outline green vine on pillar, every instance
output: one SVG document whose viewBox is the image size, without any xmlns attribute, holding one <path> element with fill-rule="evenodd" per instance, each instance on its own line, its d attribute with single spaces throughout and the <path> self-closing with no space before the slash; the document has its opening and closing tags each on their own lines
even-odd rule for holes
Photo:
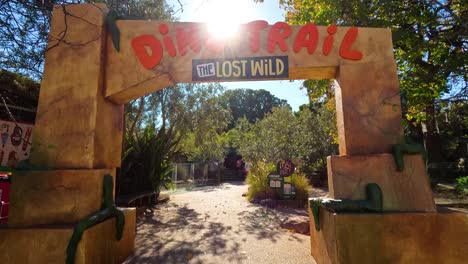
<svg viewBox="0 0 468 264">
<path fill-rule="evenodd" d="M 117 52 L 120 52 L 120 31 L 116 23 L 118 19 L 119 20 L 138 20 L 138 18 L 136 17 L 126 16 L 122 16 L 118 15 L 116 11 L 112 10 L 110 10 L 107 14 L 105 18 L 105 22 L 108 32 L 110 33 L 112 42 L 114 47 Z"/>
<path fill-rule="evenodd" d="M 121 18 L 120 17 L 114 10 L 110 10 L 107 14 L 105 18 L 105 23 L 110 34 L 112 39 L 113 45 L 117 52 L 120 52 L 120 31 L 116 24 L 116 21 Z"/>
<path fill-rule="evenodd" d="M 67 249 L 67 253 L 66 264 L 73 264 L 75 261 L 76 251 L 79 243 L 85 230 L 106 220 L 112 217 L 116 217 L 116 223 L 117 233 L 116 238 L 119 242 L 121 239 L 123 234 L 123 230 L 125 222 L 125 218 L 123 212 L 118 209 L 115 204 L 113 198 L 113 177 L 110 175 L 105 175 L 103 179 L 103 202 L 102 209 L 92 214 L 86 218 L 78 222 L 74 229 L 72 236 L 68 244 Z"/>
<path fill-rule="evenodd" d="M 410 138 L 407 138 L 403 143 L 396 145 L 395 144 L 392 148 L 393 151 L 393 155 L 397 168 L 398 171 L 403 171 L 404 169 L 404 154 L 421 154 L 425 163 L 427 160 L 427 153 L 423 145 L 414 143 Z"/>
<path fill-rule="evenodd" d="M 366 185 L 366 200 L 343 200 L 326 198 L 322 197 L 316 198 L 309 198 L 309 204 L 314 218 L 314 222 L 316 231 L 320 231 L 320 222 L 319 215 L 321 207 L 328 210 L 335 212 L 382 212 L 383 208 L 383 195 L 380 187 L 375 183 L 370 183 Z"/>
</svg>

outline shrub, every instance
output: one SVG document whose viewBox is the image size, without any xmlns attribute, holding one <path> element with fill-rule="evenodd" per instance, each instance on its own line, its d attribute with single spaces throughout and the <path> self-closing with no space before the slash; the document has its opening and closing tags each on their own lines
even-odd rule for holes
<svg viewBox="0 0 468 264">
<path fill-rule="evenodd" d="M 276 171 L 275 165 L 273 164 L 262 162 L 251 164 L 249 173 L 246 180 L 249 187 L 247 194 L 247 199 L 251 201 L 255 199 L 278 198 L 276 192 L 271 189 L 268 182 L 267 178 L 268 174 Z M 309 189 L 310 188 L 309 181 L 305 175 L 301 173 L 294 173 L 291 177 L 291 182 L 295 187 L 296 193 L 296 197 L 297 205 L 301 206 L 307 203 Z"/>
<path fill-rule="evenodd" d="M 296 192 L 296 196 L 295 200 L 297 201 L 299 206 L 306 204 L 309 194 L 309 190 L 310 186 L 308 178 L 303 174 L 301 173 L 294 173 L 291 177 L 291 181 L 292 183 L 295 187 Z"/>
<path fill-rule="evenodd" d="M 460 177 L 456 179 L 456 185 L 455 187 L 457 191 L 463 194 L 468 194 L 468 176 L 463 176 L 465 177 Z"/>
<path fill-rule="evenodd" d="M 247 176 L 246 181 L 249 186 L 247 194 L 247 199 L 250 201 L 255 198 L 259 199 L 270 198 L 275 198 L 275 193 L 269 186 L 267 179 L 268 174 L 275 171 L 275 165 L 270 163 L 260 162 L 254 162 L 249 168 L 249 172 Z"/>
</svg>

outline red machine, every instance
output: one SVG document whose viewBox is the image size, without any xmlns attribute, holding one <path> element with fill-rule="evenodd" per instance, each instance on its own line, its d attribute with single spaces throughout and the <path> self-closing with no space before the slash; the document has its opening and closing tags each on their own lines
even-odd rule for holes
<svg viewBox="0 0 468 264">
<path fill-rule="evenodd" d="M 7 173 L 0 173 L 0 224 L 5 223 L 7 223 L 8 215 L 9 198 L 10 190 L 10 177 L 11 173 L 5 174 Z"/>
</svg>

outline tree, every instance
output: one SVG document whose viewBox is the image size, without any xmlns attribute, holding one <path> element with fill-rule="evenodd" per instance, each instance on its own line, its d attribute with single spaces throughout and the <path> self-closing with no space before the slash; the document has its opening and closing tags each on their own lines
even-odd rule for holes
<svg viewBox="0 0 468 264">
<path fill-rule="evenodd" d="M 455 103 L 451 103 L 441 107 L 441 110 L 437 116 L 437 128 L 441 136 L 442 150 L 443 156 L 446 157 L 447 161 L 459 163 L 460 158 L 465 158 L 465 166 L 468 165 L 466 158 L 468 158 L 468 102 L 457 102 Z"/>
<path fill-rule="evenodd" d="M 239 123 L 237 128 L 242 134 L 242 138 L 239 142 L 238 151 L 246 160 L 254 162 L 263 161 L 270 163 L 276 163 L 279 159 L 298 158 L 297 141 L 297 120 L 292 111 L 289 107 L 274 107 L 271 113 L 267 114 L 264 118 L 259 120 L 254 124 L 249 124 L 245 118 Z"/>
<path fill-rule="evenodd" d="M 34 110 L 37 106 L 39 95 L 39 83 L 35 82 L 32 80 L 23 76 L 4 70 L 0 69 L 0 119 L 7 120 L 14 122 L 19 122 L 34 123 L 35 118 L 35 114 Z"/>
<path fill-rule="evenodd" d="M 236 122 L 241 118 L 244 117 L 251 123 L 255 123 L 257 119 L 262 119 L 266 114 L 271 112 L 274 107 L 281 107 L 288 106 L 287 101 L 276 97 L 269 92 L 263 89 L 258 90 L 246 89 L 237 89 L 233 90 L 227 90 L 222 96 L 220 100 L 224 107 L 230 109 L 233 118 L 229 126 L 230 129 L 234 127 Z"/>
<path fill-rule="evenodd" d="M 389 27 L 393 30 L 395 53 L 398 68 L 403 106 L 406 119 L 418 124 L 425 122 L 428 130 L 425 138 L 430 160 L 436 161 L 441 160 L 439 138 L 435 124 L 436 108 L 437 102 L 441 100 L 447 101 L 468 100 L 467 72 L 468 48 L 467 36 L 468 32 L 468 6 L 462 1 L 377 1 L 371 0 L 363 1 L 353 0 L 349 1 L 337 0 L 280 0 L 280 4 L 286 11 L 286 20 L 291 23 L 302 24 L 310 22 L 320 24 L 335 24 L 347 26 Z"/>
<path fill-rule="evenodd" d="M 33 79 L 37 80 L 41 79 L 43 69 L 45 53 L 47 48 L 47 41 L 53 7 L 54 5 L 84 3 L 105 3 L 111 10 L 115 10 L 120 16 L 128 16 L 141 19 L 145 19 L 174 20 L 172 7 L 167 4 L 166 1 L 138 0 L 98 0 L 94 1 L 76 0 L 10 0 L 8 1 L 0 1 L 0 68 L 25 75 Z"/>
<path fill-rule="evenodd" d="M 167 172 L 167 166 L 176 153 L 182 153 L 195 160 L 218 159 L 223 155 L 224 145 L 220 141 L 222 132 L 230 121 L 230 115 L 229 111 L 220 107 L 217 99 L 223 88 L 218 84 L 179 84 L 164 89 L 144 97 L 129 104 L 125 113 L 126 129 L 123 160 L 122 165 L 122 177 L 119 181 L 119 186 L 123 188 L 127 187 L 131 189 L 121 189 L 125 192 L 137 191 L 148 186 L 159 187 L 158 183 L 165 183 Z"/>
<path fill-rule="evenodd" d="M 179 146 L 179 141 L 183 139 L 182 149 L 176 149 L 191 155 L 195 150 L 183 146 L 185 143 L 193 147 L 201 147 L 205 141 L 209 141 L 211 136 L 218 135 L 224 131 L 230 120 L 230 112 L 220 106 L 218 97 L 223 90 L 223 86 L 213 83 L 208 84 L 178 84 L 174 86 L 166 88 L 137 100 L 130 103 L 127 107 L 125 114 L 127 137 L 135 137 L 149 126 L 153 127 L 157 130 L 164 129 L 173 136 L 170 141 L 175 140 Z"/>
<path fill-rule="evenodd" d="M 181 151 L 185 154 L 193 161 L 218 160 L 222 160 L 227 146 L 227 139 L 224 131 L 225 131 L 232 118 L 230 110 L 223 107 L 220 102 L 220 94 L 225 88 L 218 84 L 213 83 L 204 85 L 196 85 L 199 89 L 192 95 L 195 103 L 190 116 L 190 126 L 189 130 L 183 137 L 181 145 Z"/>
<path fill-rule="evenodd" d="M 311 103 L 308 107 L 303 108 L 297 113 L 298 123 L 298 137 L 296 141 L 298 142 L 298 153 L 303 163 L 302 170 L 308 174 L 314 171 L 323 171 L 326 167 L 326 158 L 331 155 L 334 155 L 338 153 L 336 120 L 336 115 L 333 103 L 331 110 L 326 103 L 312 105 Z"/>
<path fill-rule="evenodd" d="M 290 108 L 286 107 L 281 108 L 277 107 L 273 108 L 272 112 L 266 115 L 264 119 L 257 120 L 256 124 L 250 124 L 245 118 L 239 120 L 235 128 L 229 132 L 236 141 L 239 153 L 248 161 L 256 163 L 260 161 L 270 163 L 275 163 L 282 159 L 292 159 L 301 170 L 308 173 L 318 170 L 324 170 L 326 163 L 326 157 L 337 153 L 337 145 L 334 136 L 336 133 L 336 120 L 334 111 L 330 111 L 325 103 L 317 104 L 311 109 L 311 105 L 305 105 L 299 112 L 293 113 Z"/>
</svg>

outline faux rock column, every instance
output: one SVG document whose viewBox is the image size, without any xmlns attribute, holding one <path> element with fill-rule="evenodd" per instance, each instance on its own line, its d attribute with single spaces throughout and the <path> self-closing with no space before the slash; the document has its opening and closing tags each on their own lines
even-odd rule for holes
<svg viewBox="0 0 468 264">
<path fill-rule="evenodd" d="M 336 94 L 337 120 L 339 143 L 339 155 L 327 157 L 329 192 L 329 198 L 340 199 L 361 200 L 365 198 L 365 186 L 369 183 L 378 183 L 383 193 L 383 213 L 342 213 L 329 211 L 321 208 L 319 212 L 320 231 L 316 230 L 311 210 L 309 208 L 311 239 L 311 252 L 318 264 L 329 263 L 337 264 L 364 263 L 461 263 L 466 260 L 468 247 L 468 217 L 466 213 L 449 211 L 437 212 L 433 199 L 425 164 L 422 155 L 404 155 L 404 171 L 398 171 L 392 153 L 392 146 L 402 143 L 401 111 L 398 80 L 394 58 L 383 58 L 377 62 L 361 64 L 340 65 L 336 79 Z"/>
<path fill-rule="evenodd" d="M 34 259 L 36 263 L 65 263 L 66 248 L 75 224 L 79 221 L 101 209 L 103 197 L 103 179 L 106 174 L 113 175 L 115 184 L 115 168 L 120 166 L 123 119 L 123 106 L 110 102 L 104 98 L 104 76 L 106 39 L 105 16 L 109 10 L 103 4 L 80 4 L 78 5 L 58 5 L 54 6 L 44 71 L 34 132 L 34 138 L 30 161 L 32 170 L 21 171 L 12 177 L 12 185 L 8 228 L 0 230 L 0 251 L 6 255 L 1 259 L 7 263 L 26 263 Z M 125 220 L 124 237 L 120 242 L 116 240 L 115 219 L 110 219 L 85 231 L 77 252 L 76 263 L 94 263 L 98 259 L 102 263 L 117 263 L 123 261 L 133 249 L 135 232 L 135 210 L 125 210 Z"/>
<path fill-rule="evenodd" d="M 341 199 L 364 199 L 365 184 L 374 182 L 378 184 L 383 191 L 384 199 L 384 210 L 391 211 L 408 211 L 435 212 L 435 207 L 422 155 L 406 156 L 405 160 L 407 164 L 403 172 L 398 172 L 392 154 L 392 146 L 402 143 L 403 133 L 401 122 L 402 118 L 396 65 L 392 57 L 378 62 L 340 66 L 338 72 L 336 80 L 336 97 L 337 121 L 340 156 L 331 156 L 327 158 L 328 178 L 330 193 L 330 198 Z"/>
</svg>

